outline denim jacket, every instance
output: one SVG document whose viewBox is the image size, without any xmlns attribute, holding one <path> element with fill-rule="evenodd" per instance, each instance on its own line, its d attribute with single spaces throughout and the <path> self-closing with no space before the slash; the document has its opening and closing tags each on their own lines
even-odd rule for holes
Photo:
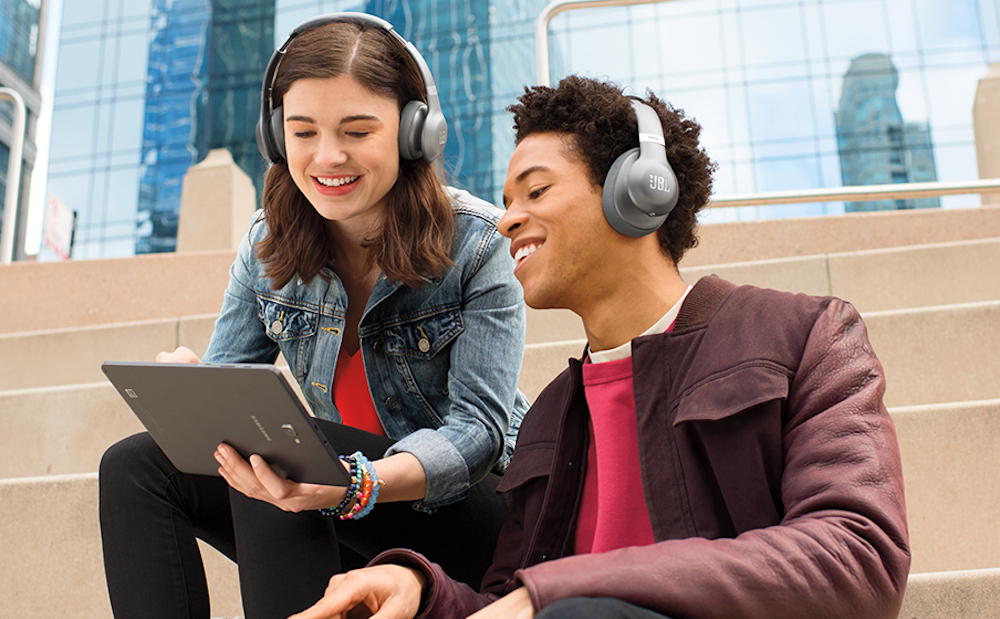
<svg viewBox="0 0 1000 619">
<path fill-rule="evenodd" d="M 398 441 L 385 453 L 409 452 L 421 462 L 427 478 L 426 496 L 414 507 L 427 510 L 463 499 L 471 487 L 494 469 L 502 473 L 510 459 L 520 421 L 529 404 L 517 388 L 525 335 L 525 312 L 521 288 L 514 276 L 508 242 L 496 230 L 501 211 L 465 192 L 449 188 L 455 209 L 456 234 L 450 256 L 455 264 L 417 290 L 389 281 L 383 273 L 379 276 L 360 320 L 359 331 L 365 371 L 378 416 L 388 436 Z M 257 213 L 231 268 L 228 288 L 204 361 L 208 363 L 260 362 L 273 363 L 281 352 L 315 416 L 337 422 L 342 419 L 332 400 L 331 387 L 341 344 L 348 300 L 339 276 L 330 268 L 308 282 L 295 278 L 276 292 L 251 247 L 266 236 L 267 225 L 262 212 Z"/>
</svg>

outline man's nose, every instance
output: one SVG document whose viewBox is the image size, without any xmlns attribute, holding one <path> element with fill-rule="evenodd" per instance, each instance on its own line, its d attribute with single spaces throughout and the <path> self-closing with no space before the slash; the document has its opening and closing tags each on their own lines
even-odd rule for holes
<svg viewBox="0 0 1000 619">
<path fill-rule="evenodd" d="M 520 227 L 526 220 L 526 216 L 522 209 L 511 203 L 498 223 L 498 229 L 500 233 L 507 237 L 511 237 L 513 232 Z"/>
</svg>

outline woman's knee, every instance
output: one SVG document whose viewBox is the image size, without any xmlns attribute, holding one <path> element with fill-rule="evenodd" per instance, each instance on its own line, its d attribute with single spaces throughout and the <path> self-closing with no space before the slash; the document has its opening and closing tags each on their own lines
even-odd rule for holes
<svg viewBox="0 0 1000 619">
<path fill-rule="evenodd" d="M 99 467 L 99 485 L 107 489 L 130 485 L 142 484 L 141 480 L 150 476 L 162 478 L 173 467 L 148 433 L 140 433 L 123 439 L 109 447 L 103 455 Z"/>
</svg>

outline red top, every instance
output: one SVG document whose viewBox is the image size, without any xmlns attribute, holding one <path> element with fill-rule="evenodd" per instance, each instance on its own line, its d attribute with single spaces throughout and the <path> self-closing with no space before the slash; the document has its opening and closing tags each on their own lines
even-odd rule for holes
<svg viewBox="0 0 1000 619">
<path fill-rule="evenodd" d="M 589 355 L 582 366 L 584 391 L 590 413 L 590 441 L 587 459 L 587 466 L 575 540 L 575 554 L 599 553 L 624 547 L 650 545 L 655 541 L 645 500 L 640 467 L 631 357 L 600 363 L 590 363 Z"/>
<path fill-rule="evenodd" d="M 332 393 L 333 401 L 341 415 L 343 424 L 383 436 L 387 436 L 378 417 L 369 389 L 362 356 L 360 349 L 353 355 L 348 355 L 342 346 L 340 351 L 334 377 Z"/>
</svg>

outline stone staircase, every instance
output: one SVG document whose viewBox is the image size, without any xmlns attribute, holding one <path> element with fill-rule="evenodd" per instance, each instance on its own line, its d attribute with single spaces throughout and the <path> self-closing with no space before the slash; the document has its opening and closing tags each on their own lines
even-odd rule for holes
<svg viewBox="0 0 1000 619">
<path fill-rule="evenodd" d="M 684 260 L 682 273 L 689 283 L 710 272 L 734 281 L 814 294 L 831 294 L 850 300 L 861 311 L 888 378 L 886 400 L 895 421 L 902 451 L 913 556 L 910 583 L 901 617 L 977 619 L 1000 616 L 1000 490 L 992 479 L 1000 458 L 1000 207 L 985 207 L 960 211 L 899 212 L 704 226 L 701 245 Z M 142 428 L 99 371 L 101 362 L 110 359 L 146 360 L 181 343 L 203 353 L 223 293 L 232 252 L 220 251 L 53 264 L 16 264 L 0 269 L 0 286 L 10 313 L 0 324 L 0 419 L 0 503 L 8 508 L 0 532 L 0 583 L 0 619 L 71 614 L 86 619 L 111 617 L 103 575 L 97 519 L 97 463 L 107 445 Z M 584 347 L 582 324 L 573 314 L 556 311 L 531 312 L 520 387 L 531 398 Z M 216 618 L 242 615 L 235 566 L 212 549 L 204 547 Z"/>
</svg>

